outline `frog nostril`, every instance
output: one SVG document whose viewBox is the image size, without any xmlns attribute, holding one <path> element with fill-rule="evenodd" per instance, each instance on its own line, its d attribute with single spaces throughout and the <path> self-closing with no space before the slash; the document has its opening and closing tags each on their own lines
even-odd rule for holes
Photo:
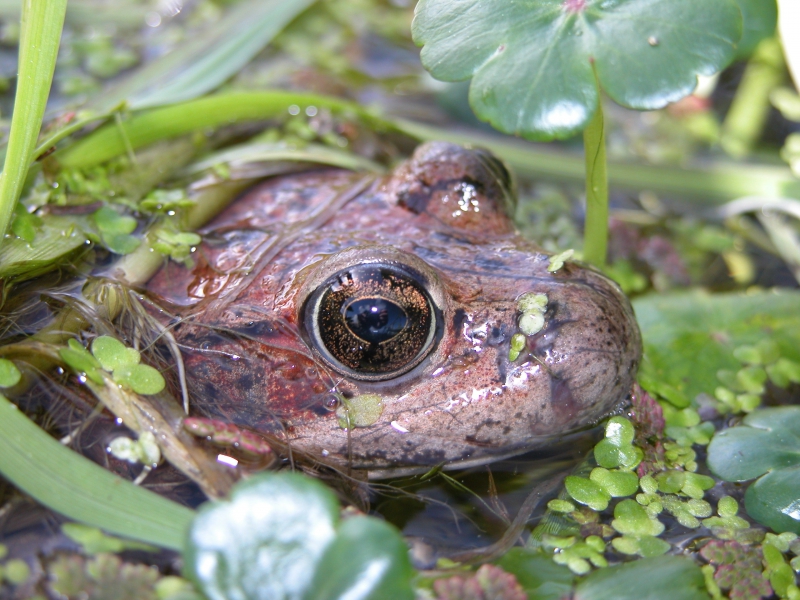
<svg viewBox="0 0 800 600">
<path fill-rule="evenodd" d="M 343 269 L 332 275 L 310 295 L 303 309 L 303 320 L 307 335 L 322 357 L 333 369 L 355 379 L 379 381 L 393 378 L 407 372 L 422 361 L 434 346 L 437 328 L 437 311 L 421 279 L 411 269 L 399 264 L 367 263 Z"/>
</svg>

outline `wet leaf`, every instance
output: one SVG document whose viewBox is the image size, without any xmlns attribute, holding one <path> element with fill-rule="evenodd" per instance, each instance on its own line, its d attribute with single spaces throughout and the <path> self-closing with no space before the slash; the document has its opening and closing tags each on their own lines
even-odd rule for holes
<svg viewBox="0 0 800 600">
<path fill-rule="evenodd" d="M 127 347 L 117 339 L 110 336 L 100 336 L 92 342 L 91 350 L 93 355 L 100 363 L 105 370 L 112 371 L 118 368 L 135 365 L 140 362 L 140 355 L 138 351 L 132 348 Z"/>
<path fill-rule="evenodd" d="M 33 242 L 35 238 L 37 230 L 41 225 L 42 219 L 36 215 L 28 212 L 22 204 L 18 204 L 15 209 L 15 214 L 11 224 L 13 234 L 29 243 Z"/>
<path fill-rule="evenodd" d="M 720 383 L 716 373 L 721 370 L 738 371 L 742 365 L 733 355 L 734 349 L 746 345 L 756 345 L 767 336 L 774 342 L 784 358 L 800 363 L 800 292 L 789 290 L 774 290 L 744 294 L 736 293 L 711 295 L 701 291 L 654 295 L 638 299 L 633 303 L 642 332 L 645 351 L 639 375 L 642 386 L 652 393 L 662 394 L 664 386 L 672 390 L 675 396 L 667 398 L 675 404 L 685 406 L 700 393 L 713 394 Z"/>
<path fill-rule="evenodd" d="M 759 42 L 775 33 L 777 18 L 777 0 L 735 0 L 742 12 L 743 22 L 742 36 L 738 44 L 736 52 L 736 59 L 745 59 L 750 57 Z"/>
<path fill-rule="evenodd" d="M 55 268 L 61 263 L 88 248 L 88 239 L 84 232 L 75 224 L 75 219 L 59 216 L 47 215 L 41 219 L 41 224 L 37 234 L 30 243 L 20 238 L 7 238 L 0 248 L 0 278 L 6 279 L 13 277 L 23 280 L 40 275 Z"/>
<path fill-rule="evenodd" d="M 303 600 L 336 600 L 354 597 L 378 600 L 385 598 L 413 600 L 414 595 L 410 582 L 413 571 L 408 556 L 408 547 L 398 531 L 386 523 L 377 519 L 358 516 L 347 519 L 338 529 L 334 540 L 326 549 L 319 562 L 308 592 L 303 595 Z"/>
<path fill-rule="evenodd" d="M 741 14 L 733 0 L 544 0 L 536 3 L 471 0 L 422 0 L 417 6 L 412 31 L 415 42 L 423 46 L 421 57 L 424 66 L 438 79 L 455 82 L 472 78 L 469 96 L 474 113 L 501 131 L 534 139 L 564 138 L 583 130 L 594 113 L 598 101 L 597 76 L 601 87 L 613 100 L 625 106 L 643 110 L 660 108 L 694 91 L 697 74 L 712 75 L 731 61 L 741 34 Z"/>
<path fill-rule="evenodd" d="M 565 487 L 572 498 L 578 502 L 587 505 L 591 508 L 598 511 L 604 510 L 608 505 L 611 496 L 604 487 L 592 480 L 575 476 L 568 476 L 565 480 Z"/>
<path fill-rule="evenodd" d="M 92 217 L 100 233 L 101 238 L 105 246 L 113 252 L 124 255 L 132 252 L 140 245 L 141 240 L 134 236 L 130 235 L 137 227 L 137 222 L 135 218 L 121 215 L 109 207 L 105 206 L 94 213 Z"/>
<path fill-rule="evenodd" d="M 145 395 L 156 394 L 163 390 L 166 382 L 160 372 L 151 366 L 143 364 L 137 364 L 132 366 L 125 366 L 117 368 L 114 372 L 113 377 L 116 382 L 131 389 L 136 393 Z"/>
<path fill-rule="evenodd" d="M 800 406 L 767 408 L 751 413 L 742 421 L 742 425 L 724 430 L 716 435 L 709 446 L 708 465 L 714 474 L 726 481 L 744 481 L 762 476 L 749 487 L 745 495 L 745 510 L 753 519 L 779 532 L 788 531 L 800 534 Z"/>
<path fill-rule="evenodd" d="M 574 600 L 709 600 L 701 570 L 691 559 L 675 556 L 661 556 L 610 567 L 596 571 L 585 578 L 575 589 Z"/>
<path fill-rule="evenodd" d="M 0 387 L 11 387 L 18 384 L 21 378 L 21 373 L 12 361 L 5 359 L 0 359 Z"/>
<path fill-rule="evenodd" d="M 332 493 L 320 482 L 295 474 L 267 474 L 241 482 L 234 489 L 230 501 L 208 504 L 201 509 L 191 528 L 187 548 L 184 554 L 187 574 L 211 600 L 225 600 L 231 598 L 246 598 L 250 600 L 300 599 L 309 586 L 317 564 L 327 547 L 333 540 L 338 519 L 338 504 Z"/>
<path fill-rule="evenodd" d="M 64 362 L 74 371 L 78 373 L 85 373 L 87 377 L 96 383 L 101 385 L 105 382 L 99 370 L 102 368 L 98 360 L 93 356 L 76 340 L 70 339 L 68 342 L 68 347 L 59 349 L 59 354 Z"/>
</svg>

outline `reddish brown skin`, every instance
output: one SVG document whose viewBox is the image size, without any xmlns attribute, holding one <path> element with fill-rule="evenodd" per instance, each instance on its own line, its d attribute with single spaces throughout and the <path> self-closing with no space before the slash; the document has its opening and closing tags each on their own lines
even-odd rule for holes
<svg viewBox="0 0 800 600">
<path fill-rule="evenodd" d="M 590 267 L 570 262 L 553 274 L 547 271 L 550 256 L 518 235 L 508 214 L 513 203 L 504 169 L 490 155 L 443 143 L 425 144 L 389 178 L 364 184 L 364 176 L 330 168 L 269 179 L 248 191 L 207 228 L 193 270 L 169 263 L 150 281 L 149 290 L 183 321 L 173 330 L 183 347 L 195 412 L 281 438 L 298 450 L 380 475 L 444 463 L 454 467 L 488 461 L 546 445 L 556 437 L 596 422 L 626 401 L 641 355 L 641 339 L 629 302 L 614 283 Z M 333 271 L 376 255 L 413 264 L 434 291 L 443 316 L 441 338 L 421 364 L 396 379 L 376 383 L 350 380 L 327 367 L 307 340 L 300 313 L 303 301 Z M 385 406 L 378 423 L 346 431 L 326 405 L 333 391 L 349 396 L 372 393 L 382 396 Z M 509 361 L 510 338 L 518 329 L 517 299 L 526 292 L 545 293 L 548 299 L 544 330 L 527 338 L 527 347 L 515 361 Z"/>
</svg>

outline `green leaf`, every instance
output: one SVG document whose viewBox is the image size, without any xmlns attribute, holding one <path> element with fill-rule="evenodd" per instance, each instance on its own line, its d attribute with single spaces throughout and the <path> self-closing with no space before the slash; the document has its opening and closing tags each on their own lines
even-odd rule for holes
<svg viewBox="0 0 800 600">
<path fill-rule="evenodd" d="M 6 154 L 0 184 L 0 240 L 3 240 L 24 185 L 41 125 L 53 76 L 67 2 L 66 0 L 23 0 L 22 5 L 21 30 L 16 93 Z"/>
<path fill-rule="evenodd" d="M 107 205 L 98 210 L 93 214 L 93 218 L 98 228 L 102 233 L 111 235 L 114 234 L 130 234 L 136 229 L 137 223 L 136 218 L 121 215 Z"/>
<path fill-rule="evenodd" d="M 100 385 L 104 384 L 104 378 L 98 370 L 102 366 L 77 340 L 71 339 L 68 342 L 68 347 L 59 349 L 59 354 L 64 362 L 74 371 L 78 373 L 85 373 L 88 378 Z"/>
<path fill-rule="evenodd" d="M 84 232 L 75 223 L 75 219 L 61 216 L 44 215 L 34 238 L 30 243 L 20 238 L 7 238 L 0 248 L 0 278 L 15 278 L 22 280 L 35 277 L 56 268 L 62 263 L 79 253 L 89 248 L 88 239 Z"/>
<path fill-rule="evenodd" d="M 578 502 L 584 504 L 597 511 L 604 510 L 608 505 L 611 496 L 605 488 L 592 480 L 581 477 L 573 476 L 568 476 L 565 480 L 565 487 L 572 498 Z"/>
<path fill-rule="evenodd" d="M 313 578 L 307 592 L 303 596 L 303 600 L 343 600 L 356 597 L 365 600 L 380 600 L 387 598 L 402 600 L 413 600 L 414 593 L 410 583 L 413 572 L 408 555 L 408 547 L 399 532 L 385 522 L 372 518 L 357 516 L 345 520 L 338 530 L 335 539 L 328 546 L 320 559 Z"/>
<path fill-rule="evenodd" d="M 136 393 L 145 395 L 156 394 L 162 391 L 165 387 L 165 380 L 159 371 L 148 365 L 142 364 L 119 366 L 114 372 L 113 377 L 116 382 L 131 389 Z"/>
<path fill-rule="evenodd" d="M 733 0 L 542 0 L 538 2 L 490 2 L 482 0 L 420 0 L 411 30 L 416 43 L 423 46 L 421 57 L 424 66 L 438 79 L 449 81 L 472 79 L 469 97 L 474 113 L 501 131 L 536 139 L 570 136 L 584 129 L 598 106 L 597 75 L 601 87 L 616 103 L 642 110 L 660 108 L 694 91 L 697 74 L 710 75 L 722 69 L 733 57 L 742 27 L 740 12 Z"/>
<path fill-rule="evenodd" d="M 749 58 L 760 41 L 771 36 L 775 33 L 777 21 L 777 0 L 736 0 L 742 14 L 743 20 L 742 36 L 738 44 L 735 58 L 739 60 Z"/>
<path fill-rule="evenodd" d="M 200 511 L 191 528 L 184 556 L 186 573 L 211 600 L 227 600 L 232 598 L 254 600 L 300 599 L 309 587 L 319 560 L 335 535 L 335 526 L 338 520 L 338 504 L 332 492 L 318 481 L 293 473 L 265 473 L 239 483 L 234 489 L 230 501 L 206 504 Z"/>
<path fill-rule="evenodd" d="M 62 532 L 68 537 L 77 543 L 81 545 L 83 552 L 90 554 L 95 554 L 107 552 L 114 553 L 118 553 L 128 549 L 133 550 L 157 551 L 157 548 L 147 544 L 123 539 L 107 535 L 97 528 L 77 523 L 64 523 L 61 527 Z"/>
<path fill-rule="evenodd" d="M 737 293 L 711 295 L 701 291 L 661 294 L 639 298 L 633 302 L 643 337 L 644 356 L 639 375 L 643 387 L 655 393 L 653 382 L 672 387 L 690 400 L 702 392 L 711 395 L 720 384 L 716 374 L 721 370 L 739 371 L 741 364 L 733 355 L 735 349 L 744 345 L 755 345 L 767 335 L 779 348 L 781 356 L 800 363 L 800 292 L 789 290 L 771 290 L 745 294 Z"/>
<path fill-rule="evenodd" d="M 627 499 L 618 503 L 614 510 L 615 519 L 611 523 L 614 529 L 623 534 L 638 536 L 656 536 L 661 534 L 664 530 L 664 526 L 659 520 L 651 518 L 645 509 L 634 500 Z"/>
<path fill-rule="evenodd" d="M 533 553 L 520 548 L 512 548 L 496 563 L 506 571 L 516 576 L 517 580 L 528 595 L 529 600 L 558 600 L 569 597 L 574 579 L 572 572 L 566 567 L 557 564 L 548 556 L 538 553 Z"/>
<path fill-rule="evenodd" d="M 11 227 L 14 235 L 29 243 L 33 242 L 35 238 L 37 229 L 41 226 L 42 220 L 39 216 L 28 212 L 22 204 L 17 204 L 15 211 L 15 215 Z"/>
<path fill-rule="evenodd" d="M 743 481 L 764 475 L 749 487 L 745 495 L 745 509 L 752 518 L 778 532 L 789 531 L 800 534 L 800 406 L 766 408 L 753 412 L 742 421 L 742 425 L 727 429 L 715 435 L 709 446 L 708 465 L 714 474 L 726 481 Z"/>
<path fill-rule="evenodd" d="M 140 355 L 138 351 L 132 348 L 127 347 L 117 339 L 110 336 L 101 336 L 93 340 L 91 348 L 92 353 L 106 371 L 113 371 L 120 367 L 129 367 L 140 363 Z"/>
<path fill-rule="evenodd" d="M 7 359 L 0 359 L 0 387 L 12 387 L 21 381 L 21 374 L 19 370 L 13 362 Z"/>
<path fill-rule="evenodd" d="M 639 479 L 637 475 L 630 471 L 610 471 L 601 467 L 594 468 L 590 475 L 590 479 L 600 484 L 613 497 L 625 497 L 635 494 L 639 486 Z"/>
<path fill-rule="evenodd" d="M 574 600 L 709 600 L 702 572 L 692 559 L 675 556 L 661 556 L 610 567 L 593 572 L 577 585 L 574 596 Z"/>
<path fill-rule="evenodd" d="M 259 52 L 291 21 L 316 0 L 296 0 L 289 2 L 278 0 L 257 0 L 244 3 L 232 9 L 207 36 L 189 41 L 179 52 L 178 58 L 167 56 L 157 68 L 163 69 L 159 76 L 153 77 L 151 72 L 147 82 L 147 89 L 137 93 L 130 98 L 118 98 L 127 101 L 130 107 L 136 109 L 174 103 L 199 97 L 213 90 L 237 73 Z M 136 81 L 142 81 L 142 74 L 137 74 Z"/>
<path fill-rule="evenodd" d="M 15 485 L 46 506 L 70 518 L 105 530 L 109 532 L 176 550 L 181 549 L 193 511 L 143 488 L 124 480 L 65 447 L 34 424 L 15 406 L 0 395 L 0 473 Z"/>
</svg>

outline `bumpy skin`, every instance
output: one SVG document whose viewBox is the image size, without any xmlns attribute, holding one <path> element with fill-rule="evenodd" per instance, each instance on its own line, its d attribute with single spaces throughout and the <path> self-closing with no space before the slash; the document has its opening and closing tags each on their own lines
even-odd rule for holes
<svg viewBox="0 0 800 600">
<path fill-rule="evenodd" d="M 641 356 L 641 339 L 629 302 L 615 284 L 593 269 L 569 262 L 555 273 L 548 272 L 549 256 L 517 234 L 508 214 L 513 202 L 505 169 L 487 153 L 436 142 L 420 147 L 411 159 L 385 180 L 365 183 L 362 175 L 330 169 L 269 179 L 249 191 L 205 230 L 205 241 L 192 271 L 169 263 L 150 281 L 149 290 L 184 321 L 173 330 L 183 346 L 196 412 L 276 436 L 297 449 L 379 475 L 445 463 L 452 467 L 483 462 L 545 445 L 555 437 L 593 423 L 616 408 L 627 396 Z M 377 259 L 407 264 L 420 273 L 442 315 L 438 344 L 416 368 L 395 379 L 379 382 L 350 381 L 322 362 L 303 327 L 302 304 L 318 285 L 337 269 Z M 384 412 L 375 424 L 344 431 L 329 406 L 332 390 L 350 396 L 374 392 L 384 399 Z M 547 294 L 545 329 L 527 338 L 527 347 L 514 362 L 509 361 L 510 339 L 518 330 L 517 298 L 528 291 Z"/>
</svg>

